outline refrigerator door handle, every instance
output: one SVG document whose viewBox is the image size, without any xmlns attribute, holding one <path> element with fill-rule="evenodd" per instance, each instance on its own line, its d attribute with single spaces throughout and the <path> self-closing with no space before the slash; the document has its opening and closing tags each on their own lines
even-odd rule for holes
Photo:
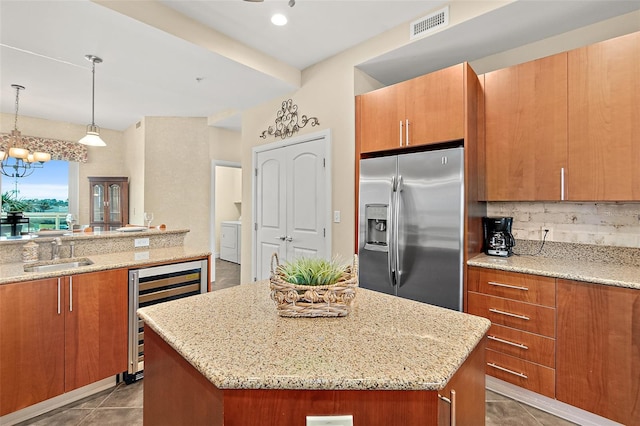
<svg viewBox="0 0 640 426">
<path fill-rule="evenodd" d="M 395 196 L 393 210 L 394 218 L 392 223 L 394 230 L 394 234 L 393 243 L 394 247 L 393 252 L 393 267 L 395 274 L 394 285 L 399 287 L 401 285 L 400 280 L 400 272 L 399 265 L 400 267 L 399 254 L 399 244 L 398 240 L 399 236 L 400 205 L 401 197 L 400 192 L 401 194 L 403 183 L 403 179 L 401 175 L 397 176 L 395 190 Z"/>
<path fill-rule="evenodd" d="M 395 247 L 394 243 L 395 239 L 394 230 L 395 217 L 394 216 L 395 194 L 397 182 L 396 180 L 396 176 L 391 176 L 391 189 L 389 201 L 389 207 L 390 205 L 389 214 L 390 226 L 387 227 L 388 231 L 388 239 L 387 244 L 388 248 L 387 259 L 387 269 L 389 281 L 392 287 L 395 285 L 394 268 L 394 253 Z"/>
</svg>

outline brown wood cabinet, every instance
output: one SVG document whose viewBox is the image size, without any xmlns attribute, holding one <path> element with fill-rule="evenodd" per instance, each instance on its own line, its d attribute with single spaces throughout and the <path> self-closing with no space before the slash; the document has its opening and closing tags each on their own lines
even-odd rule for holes
<svg viewBox="0 0 640 426">
<path fill-rule="evenodd" d="M 127 370 L 128 272 L 125 268 L 82 274 L 65 277 L 65 311 L 66 315 L 65 352 L 65 391 L 69 391 Z"/>
<path fill-rule="evenodd" d="M 360 154 L 465 139 L 465 72 L 473 72 L 467 63 L 463 63 L 419 77 L 358 96 L 356 100 L 356 112 L 359 128 Z"/>
<path fill-rule="evenodd" d="M 570 51 L 568 55 L 569 82 L 568 87 L 568 196 L 570 200 L 627 201 L 640 200 L 640 107 L 640 32 L 631 34 Z"/>
<path fill-rule="evenodd" d="M 0 286 L 0 416 L 10 413 L 64 393 L 64 364 L 65 350 L 64 346 L 65 324 L 62 296 L 64 290 L 56 278 L 10 284 Z"/>
<path fill-rule="evenodd" d="M 563 199 L 562 172 L 567 166 L 567 53 L 563 53 L 490 72 L 484 75 L 486 167 L 486 196 L 488 200 L 559 200 Z"/>
<path fill-rule="evenodd" d="M 486 151 L 485 160 L 485 200 L 490 201 L 545 201 L 549 200 L 590 201 L 640 201 L 640 91 L 640 31 L 563 53 L 484 74 L 485 124 Z"/>
<path fill-rule="evenodd" d="M 113 230 L 124 226 L 128 224 L 128 215 L 129 211 L 128 200 L 128 177 L 89 177 L 90 199 L 90 225 L 94 230 L 103 231 Z"/>
<path fill-rule="evenodd" d="M 557 399 L 572 405 L 627 425 L 640 425 L 640 290 L 564 280 L 558 279 L 557 391 Z"/>
<path fill-rule="evenodd" d="M 128 273 L 125 268 L 107 271 L 75 275 L 43 280 L 0 285 L 0 331 L 2 338 L 0 351 L 0 415 L 7 414 L 127 370 L 127 323 Z"/>
<path fill-rule="evenodd" d="M 552 398 L 555 396 L 556 294 L 556 278 L 546 277 L 473 267 L 469 267 L 467 280 L 468 296 L 467 312 L 490 319 L 492 325 L 487 337 L 486 373 L 500 379 Z"/>
</svg>

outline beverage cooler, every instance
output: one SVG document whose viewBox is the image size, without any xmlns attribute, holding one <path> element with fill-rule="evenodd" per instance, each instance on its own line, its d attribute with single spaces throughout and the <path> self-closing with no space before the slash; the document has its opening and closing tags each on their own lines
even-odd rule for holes
<svg viewBox="0 0 640 426">
<path fill-rule="evenodd" d="M 204 260 L 186 262 L 160 266 L 129 270 L 129 321 L 128 344 L 128 371 L 124 375 L 125 382 L 129 384 L 143 377 L 144 359 L 144 322 L 138 318 L 136 311 L 140 308 L 159 303 L 204 293 L 207 291 L 208 261 Z"/>
</svg>

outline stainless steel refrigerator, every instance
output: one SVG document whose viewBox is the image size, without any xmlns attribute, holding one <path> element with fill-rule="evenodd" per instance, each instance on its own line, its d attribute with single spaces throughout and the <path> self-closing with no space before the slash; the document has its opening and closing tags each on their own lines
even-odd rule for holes
<svg viewBox="0 0 640 426">
<path fill-rule="evenodd" d="M 463 242 L 464 166 L 463 147 L 364 159 L 360 160 L 359 212 L 359 285 L 365 288 L 460 311 L 462 310 Z"/>
</svg>

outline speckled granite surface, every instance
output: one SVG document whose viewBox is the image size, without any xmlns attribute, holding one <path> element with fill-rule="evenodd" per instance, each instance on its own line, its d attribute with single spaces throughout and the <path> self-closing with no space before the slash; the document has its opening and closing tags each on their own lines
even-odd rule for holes
<svg viewBox="0 0 640 426">
<path fill-rule="evenodd" d="M 586 282 L 638 289 L 640 289 L 640 266 L 612 263 L 598 262 L 595 257 L 591 260 L 572 257 L 569 253 L 565 252 L 563 257 L 554 258 L 548 257 L 523 255 L 506 258 L 497 257 L 481 254 L 469 260 L 468 265 L 521 273 L 525 273 Z"/>
<path fill-rule="evenodd" d="M 539 252 L 539 257 L 543 257 L 557 259 L 565 259 L 614 264 L 640 267 L 640 248 L 634 247 L 621 247 L 586 244 L 567 243 L 552 241 L 547 241 L 540 251 L 541 241 L 523 240 L 517 239 L 513 252 L 523 255 L 531 255 Z"/>
<path fill-rule="evenodd" d="M 62 243 L 60 250 L 60 258 L 69 257 L 70 253 L 69 245 L 72 241 L 75 245 L 75 256 L 82 256 L 129 251 L 134 249 L 134 239 L 139 238 L 149 238 L 149 249 L 182 246 L 188 229 L 162 230 L 151 229 L 138 232 L 126 232 L 110 231 L 91 233 L 71 233 L 60 236 Z M 27 236 L 17 240 L 6 239 L 0 240 L 0 264 L 22 262 L 22 249 L 27 242 L 32 241 L 38 243 L 39 260 L 51 259 L 51 243 L 55 237 L 47 236 L 40 236 L 33 238 Z"/>
<path fill-rule="evenodd" d="M 190 258 L 200 258 L 208 256 L 210 252 L 205 249 L 191 248 L 180 246 L 164 248 L 133 250 L 97 255 L 81 256 L 91 260 L 94 264 L 71 269 L 44 273 L 24 272 L 24 266 L 22 262 L 18 263 L 0 264 L 0 285 L 16 282 L 57 277 L 65 275 L 93 272 L 117 268 L 130 268 L 160 262 L 166 262 L 179 261 Z M 62 259 L 58 262 L 67 262 L 72 259 Z"/>
<path fill-rule="evenodd" d="M 487 331 L 491 323 L 485 319 L 359 288 L 351 314 L 342 318 L 284 318 L 277 315 L 274 303 L 270 298 L 268 280 L 142 308 L 137 312 L 150 327 L 218 388 L 269 389 L 369 389 L 428 390 L 442 389 Z"/>
</svg>

